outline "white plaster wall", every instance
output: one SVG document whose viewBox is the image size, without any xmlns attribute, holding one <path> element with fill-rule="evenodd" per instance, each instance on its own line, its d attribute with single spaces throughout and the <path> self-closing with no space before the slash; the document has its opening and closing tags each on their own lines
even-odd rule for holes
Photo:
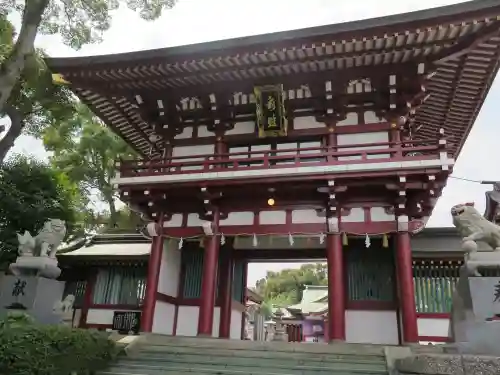
<svg viewBox="0 0 500 375">
<path fill-rule="evenodd" d="M 374 311 L 346 310 L 346 341 L 349 343 L 370 343 L 375 344 L 398 345 L 399 341 L 398 336 L 397 313 L 394 311 Z"/>
<path fill-rule="evenodd" d="M 213 322 L 212 331 L 212 337 L 219 337 L 219 333 L 220 315 L 220 307 L 215 307 L 214 310 Z"/>
<path fill-rule="evenodd" d="M 200 125 L 198 128 L 198 137 L 206 137 L 215 136 L 215 133 L 211 131 L 209 131 L 206 125 Z"/>
<path fill-rule="evenodd" d="M 233 309 L 232 308 L 231 315 L 230 335 L 230 339 L 241 340 L 242 317 L 243 313 L 237 310 Z"/>
<path fill-rule="evenodd" d="M 179 134 L 174 137 L 174 139 L 185 139 L 192 138 L 193 134 L 193 127 L 191 126 L 186 126 L 185 128 L 184 126 L 182 133 Z"/>
<path fill-rule="evenodd" d="M 214 147 L 213 143 L 208 145 L 186 146 L 177 146 L 173 148 L 172 155 L 174 157 L 194 156 L 203 155 L 212 155 L 214 152 Z M 185 160 L 191 160 L 190 158 Z"/>
<path fill-rule="evenodd" d="M 298 249 L 302 249 L 325 248 L 325 244 L 321 242 L 321 237 L 319 233 L 317 236 L 305 235 L 303 236 L 293 235 L 293 243 L 291 246 L 288 235 L 282 236 L 271 236 L 267 235 L 263 236 L 257 236 L 257 246 L 254 246 L 253 240 L 254 242 L 253 236 L 245 237 L 237 237 L 234 244 L 234 249 L 255 249 L 259 250 L 274 249 L 285 249 L 289 248 Z"/>
<path fill-rule="evenodd" d="M 153 320 L 152 332 L 155 333 L 168 335 L 172 335 L 173 331 L 175 316 L 175 305 L 161 301 L 156 301 Z"/>
<path fill-rule="evenodd" d="M 177 323 L 176 336 L 196 336 L 197 332 L 199 311 L 199 306 L 179 306 L 178 309 Z"/>
<path fill-rule="evenodd" d="M 353 207 L 352 209 L 351 207 L 349 214 L 342 216 L 341 221 L 344 222 L 364 222 L 365 220 L 365 216 L 364 209 L 360 207 Z"/>
<path fill-rule="evenodd" d="M 73 318 L 72 323 L 72 327 L 78 328 L 80 323 L 81 313 L 82 315 L 82 310 L 80 309 L 75 309 L 74 317 Z"/>
<path fill-rule="evenodd" d="M 292 223 L 300 224 L 319 223 L 326 223 L 326 218 L 318 215 L 315 209 L 312 210 L 293 210 L 292 213 Z"/>
<path fill-rule="evenodd" d="M 180 271 L 181 267 L 181 252 L 178 247 L 178 240 L 172 239 L 168 239 L 164 241 L 164 246 L 161 260 L 160 269 L 158 292 L 162 293 L 169 296 L 177 297 Z"/>
<path fill-rule="evenodd" d="M 173 214 L 170 220 L 169 221 L 165 221 L 163 224 L 164 227 L 181 227 L 182 225 L 183 218 L 183 214 L 177 213 L 178 214 Z"/>
<path fill-rule="evenodd" d="M 371 221 L 374 222 L 388 221 L 392 221 L 395 220 L 395 215 L 386 213 L 385 208 L 383 207 L 371 207 L 370 210 Z"/>
<path fill-rule="evenodd" d="M 253 225 L 254 219 L 254 213 L 252 212 L 231 212 L 226 219 L 220 220 L 220 225 L 222 226 L 245 225 Z"/>
<path fill-rule="evenodd" d="M 301 163 L 305 164 L 309 163 L 313 163 L 327 160 L 322 156 L 317 155 L 323 150 L 318 149 L 322 146 L 320 141 L 314 141 L 312 142 L 300 142 L 300 149 L 315 148 L 315 150 L 311 150 L 293 151 L 293 149 L 297 149 L 299 145 L 297 142 L 291 143 L 285 143 L 277 144 L 275 156 L 284 157 L 290 157 L 276 163 L 276 165 L 289 165 L 295 163 L 295 157 L 297 154 L 304 155 L 309 155 L 314 156 L 309 159 L 302 159 Z M 314 157 L 315 154 L 318 157 Z"/>
<path fill-rule="evenodd" d="M 297 117 L 293 119 L 293 125 L 294 129 L 302 129 L 321 128 L 325 128 L 325 123 L 316 121 L 315 117 L 311 116 L 307 116 L 309 117 Z"/>
<path fill-rule="evenodd" d="M 260 144 L 258 145 L 252 145 L 249 149 L 247 146 L 243 147 L 231 147 L 228 154 L 243 153 L 238 155 L 229 155 L 229 158 L 234 160 L 247 161 L 249 157 L 252 158 L 260 158 L 264 157 L 266 151 L 271 151 L 271 144 Z M 253 160 L 250 166 L 261 166 L 264 164 L 263 161 L 257 160 Z M 249 152 L 254 152 L 253 154 L 249 154 Z"/>
<path fill-rule="evenodd" d="M 253 122 L 248 121 L 246 122 L 239 122 L 235 123 L 234 128 L 230 130 L 226 131 L 226 135 L 250 134 L 255 132 L 255 123 Z"/>
<path fill-rule="evenodd" d="M 345 119 L 341 121 L 337 122 L 337 126 L 343 126 L 358 125 L 359 122 L 358 115 L 356 112 L 348 112 Z"/>
<path fill-rule="evenodd" d="M 200 227 L 203 225 L 204 221 L 201 220 L 198 213 L 192 213 L 188 214 L 187 222 L 187 226 L 190 227 Z"/>
<path fill-rule="evenodd" d="M 86 323 L 91 324 L 103 324 L 112 325 L 114 312 L 125 311 L 141 311 L 139 310 L 128 310 L 106 309 L 89 309 L 87 314 L 87 318 Z"/>
<path fill-rule="evenodd" d="M 259 214 L 259 223 L 262 225 L 283 224 L 286 224 L 286 212 L 284 211 L 260 211 Z"/>
<path fill-rule="evenodd" d="M 178 160 L 175 162 L 184 163 L 196 161 L 203 161 L 206 157 L 195 157 L 203 154 L 205 156 L 214 154 L 214 144 L 209 145 L 187 146 L 180 146 L 174 147 L 172 153 L 172 157 L 176 157 L 193 156 L 188 158 Z M 184 166 L 180 169 L 184 171 L 198 170 L 202 170 L 203 166 L 201 165 L 195 165 L 193 166 Z"/>
<path fill-rule="evenodd" d="M 380 123 L 385 121 L 385 119 L 377 117 L 377 116 L 374 111 L 365 111 L 364 114 L 364 120 L 365 124 L 376 123 Z"/>
<path fill-rule="evenodd" d="M 198 322 L 199 312 L 199 306 L 179 306 L 178 310 L 177 325 L 176 336 L 188 336 L 193 337 L 197 335 Z M 214 307 L 214 313 L 212 331 L 212 337 L 218 337 L 219 335 L 220 307 Z"/>
<path fill-rule="evenodd" d="M 389 132 L 371 132 L 369 133 L 343 134 L 339 134 L 337 137 L 337 144 L 340 146 L 355 144 L 365 144 L 383 142 L 389 142 Z M 384 146 L 364 146 L 344 148 L 339 148 L 338 151 L 357 151 L 390 148 L 386 145 Z M 341 161 L 356 160 L 361 160 L 361 155 L 353 155 L 351 156 L 340 157 L 337 159 Z M 371 159 L 388 158 L 390 154 L 376 154 L 372 155 L 367 155 L 367 159 Z"/>
<path fill-rule="evenodd" d="M 418 318 L 417 321 L 418 332 L 419 336 L 431 336 L 444 337 L 448 337 L 449 333 L 450 321 L 449 319 L 425 318 Z"/>
<path fill-rule="evenodd" d="M 318 214 L 316 210 L 308 209 L 301 210 L 292 210 L 292 224 L 321 224 L 326 222 L 324 212 Z M 254 219 L 254 212 L 243 211 L 241 212 L 231 212 L 226 219 L 221 220 L 220 226 L 253 225 Z M 268 210 L 259 212 L 259 219 L 260 223 L 265 225 L 282 224 L 286 224 L 286 212 L 281 210 Z M 386 221 L 391 221 L 395 220 L 394 214 L 386 214 L 384 207 L 372 207 L 370 210 L 371 220 L 375 222 Z M 348 214 L 342 217 L 342 222 L 364 222 L 365 218 L 364 208 L 360 207 L 353 207 Z M 203 222 L 197 213 L 189 213 L 187 219 L 187 227 L 198 227 L 202 226 Z M 164 223 L 164 227 L 182 227 L 183 214 L 174 214 L 170 221 Z"/>
</svg>

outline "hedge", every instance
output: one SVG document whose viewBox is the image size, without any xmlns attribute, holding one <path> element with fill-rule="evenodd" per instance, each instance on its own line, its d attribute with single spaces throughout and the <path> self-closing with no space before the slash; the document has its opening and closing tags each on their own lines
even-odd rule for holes
<svg viewBox="0 0 500 375">
<path fill-rule="evenodd" d="M 29 319 L 11 319 L 0 322 L 0 375 L 68 375 L 72 373 L 81 374 L 88 374 L 107 367 L 108 363 L 114 359 L 118 353 L 118 349 L 113 341 L 109 340 L 106 334 L 101 332 L 79 329 L 73 329 L 67 326 L 41 325 L 29 322 Z"/>
</svg>

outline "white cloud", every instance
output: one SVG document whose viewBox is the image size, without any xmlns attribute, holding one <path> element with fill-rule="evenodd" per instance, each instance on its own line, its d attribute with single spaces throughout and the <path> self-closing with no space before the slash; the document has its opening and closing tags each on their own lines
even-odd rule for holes
<svg viewBox="0 0 500 375">
<path fill-rule="evenodd" d="M 126 9 L 118 10 L 114 15 L 112 27 L 104 36 L 104 43 L 84 47 L 81 51 L 74 51 L 63 45 L 57 36 L 42 36 L 37 39 L 38 46 L 45 48 L 53 56 L 72 56 L 93 55 L 143 50 L 280 31 L 381 16 L 458 3 L 464 1 L 434 0 L 404 1 L 384 0 L 310 0 L 306 2 L 302 0 L 264 0 L 242 1 L 218 0 L 179 0 L 177 6 L 163 15 L 160 19 L 154 22 L 141 21 L 137 15 Z M 497 149 L 500 132 L 495 114 L 495 104 L 500 102 L 500 82 L 497 78 L 485 104 L 454 169 L 454 175 L 477 180 L 500 180 L 500 170 L 494 162 Z M 484 209 L 484 192 L 489 188 L 478 184 L 450 179 L 435 209 L 429 224 L 433 226 L 450 226 L 449 207 L 458 202 L 475 201 L 479 208 Z M 15 145 L 14 152 L 23 152 L 43 156 L 44 152 L 40 142 L 28 137 L 22 137 Z M 249 267 L 249 285 L 253 285 L 257 279 L 265 276 L 265 271 L 269 269 L 281 269 L 285 265 L 261 264 Z"/>
</svg>

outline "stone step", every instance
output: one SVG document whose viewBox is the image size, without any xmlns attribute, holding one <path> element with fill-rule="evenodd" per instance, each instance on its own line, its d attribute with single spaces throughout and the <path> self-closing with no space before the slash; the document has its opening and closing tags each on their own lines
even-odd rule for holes
<svg viewBox="0 0 500 375">
<path fill-rule="evenodd" d="M 235 371 L 220 369 L 212 370 L 214 369 L 186 368 L 180 368 L 171 367 L 164 369 L 162 373 L 157 373 L 154 375 L 180 375 L 188 373 L 199 375 L 297 375 L 292 373 L 286 374 L 280 373 L 278 374 L 266 371 L 267 370 L 260 370 L 254 373 L 250 373 L 243 371 Z M 97 373 L 97 375 L 147 375 L 146 373 L 138 372 L 130 372 L 126 369 L 117 369 L 119 370 L 106 371 Z M 338 372 L 330 372 L 329 375 L 360 375 L 362 374 L 357 374 Z M 361 375 L 381 375 L 378 373 L 365 373 Z"/>
<path fill-rule="evenodd" d="M 196 361 L 201 358 L 210 358 L 210 360 L 218 360 L 223 363 L 255 363 L 256 360 L 263 365 L 267 363 L 282 363 L 311 364 L 329 366 L 338 364 L 340 365 L 344 364 L 366 366 L 377 366 L 385 369 L 386 363 L 385 357 L 365 359 L 367 358 L 358 358 L 354 356 L 340 358 L 332 357 L 325 355 L 310 355 L 302 353 L 293 354 L 292 356 L 287 353 L 263 352 L 232 351 L 213 349 L 200 354 L 199 352 L 184 352 L 181 350 L 176 350 L 172 352 L 165 352 L 161 353 L 145 351 L 136 356 L 133 360 L 155 362 L 162 362 L 174 360 L 185 359 L 192 361 Z"/>
<path fill-rule="evenodd" d="M 387 368 L 385 363 L 364 363 L 326 362 L 302 361 L 291 358 L 287 361 L 283 360 L 247 358 L 241 357 L 207 356 L 209 355 L 188 356 L 184 355 L 182 356 L 169 356 L 161 360 L 153 360 L 141 357 L 136 359 L 124 359 L 120 361 L 120 365 L 125 367 L 129 365 L 133 366 L 150 365 L 167 367 L 171 364 L 177 364 L 178 366 L 191 364 L 216 366 L 225 367 L 244 367 L 253 368 L 258 367 L 266 369 L 274 369 L 305 368 L 317 370 L 330 370 L 335 369 L 352 370 L 357 372 L 368 371 L 377 371 L 386 372 Z"/>
<path fill-rule="evenodd" d="M 180 372 L 209 373 L 220 373 L 258 375 L 266 375 L 270 374 L 283 375 L 376 375 L 386 375 L 388 370 L 376 370 L 335 367 L 327 368 L 319 368 L 311 366 L 275 367 L 271 368 L 258 366 L 258 363 L 254 366 L 245 366 L 217 364 L 212 365 L 208 364 L 188 363 L 174 363 L 162 365 L 154 365 L 134 364 L 128 363 L 124 364 L 118 363 L 107 370 L 106 372 L 116 374 L 122 373 L 138 375 L 161 375 L 167 373 L 172 373 L 173 369 Z"/>
<path fill-rule="evenodd" d="M 301 352 L 297 351 L 293 353 L 285 351 L 265 350 L 251 350 L 235 349 L 215 347 L 210 348 L 206 347 L 201 348 L 194 346 L 162 346 L 148 345 L 141 348 L 138 352 L 137 356 L 155 357 L 161 357 L 170 354 L 176 355 L 179 354 L 209 355 L 216 355 L 232 357 L 263 358 L 281 359 L 288 360 L 291 358 L 308 360 L 325 361 L 352 362 L 366 363 L 365 362 L 385 363 L 385 357 L 381 355 L 349 354 L 326 353 L 310 352 Z"/>
<path fill-rule="evenodd" d="M 208 348 L 224 348 L 233 349 L 290 352 L 333 354 L 372 355 L 384 355 L 384 345 L 340 343 L 325 344 L 311 343 L 264 342 L 244 340 L 235 340 L 211 338 L 186 337 L 159 335 L 148 335 L 145 339 L 144 346 L 166 346 Z"/>
</svg>

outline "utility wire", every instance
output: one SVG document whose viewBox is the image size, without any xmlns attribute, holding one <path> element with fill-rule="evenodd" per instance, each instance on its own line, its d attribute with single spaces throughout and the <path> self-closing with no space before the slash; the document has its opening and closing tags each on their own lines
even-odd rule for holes
<svg viewBox="0 0 500 375">
<path fill-rule="evenodd" d="M 500 181 L 487 181 L 470 179 L 456 176 L 449 176 L 449 178 L 460 180 L 468 182 L 476 183 L 486 185 L 491 185 L 493 184 L 500 183 Z"/>
</svg>

